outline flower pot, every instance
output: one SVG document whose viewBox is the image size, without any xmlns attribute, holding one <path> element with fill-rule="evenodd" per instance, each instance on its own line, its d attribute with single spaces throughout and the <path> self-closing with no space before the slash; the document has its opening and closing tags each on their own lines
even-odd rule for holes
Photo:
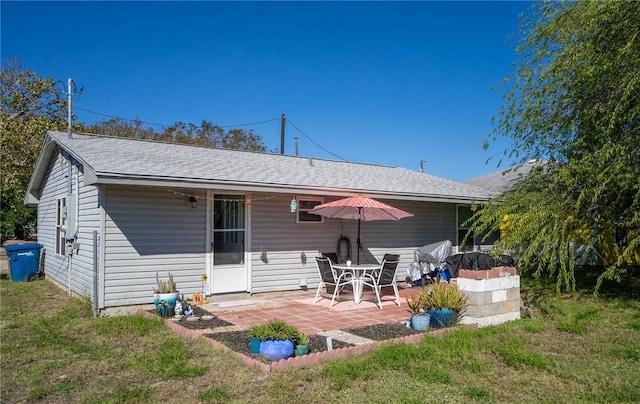
<svg viewBox="0 0 640 404">
<path fill-rule="evenodd" d="M 260 346 L 262 341 L 260 339 L 256 338 L 251 338 L 250 341 L 251 353 L 254 354 L 259 354 L 260 352 Z"/>
<path fill-rule="evenodd" d="M 430 324 L 432 328 L 444 328 L 449 326 L 454 322 L 455 313 L 452 309 L 444 308 L 432 308 L 430 311 L 431 319 Z"/>
<path fill-rule="evenodd" d="M 179 297 L 179 292 L 174 292 L 170 293 L 158 293 L 154 294 L 154 303 L 157 311 L 160 316 L 165 317 L 169 317 L 174 315 L 175 307 Z"/>
<path fill-rule="evenodd" d="M 295 355 L 296 357 L 305 355 L 309 353 L 309 345 L 304 345 L 300 344 L 295 346 Z"/>
<path fill-rule="evenodd" d="M 430 318 L 431 318 L 430 314 L 413 314 L 410 321 L 411 323 L 411 327 L 416 330 L 420 331 L 424 331 L 428 329 L 430 322 Z"/>
<path fill-rule="evenodd" d="M 263 341 L 260 345 L 260 352 L 267 360 L 272 361 L 276 361 L 288 358 L 294 355 L 294 345 L 292 341 L 287 339 L 288 340 L 267 340 Z"/>
</svg>

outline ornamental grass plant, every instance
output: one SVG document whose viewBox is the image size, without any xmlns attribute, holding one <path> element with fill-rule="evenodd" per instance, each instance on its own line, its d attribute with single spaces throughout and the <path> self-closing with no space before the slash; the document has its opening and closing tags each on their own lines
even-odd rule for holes
<svg viewBox="0 0 640 404">
<path fill-rule="evenodd" d="M 464 310 L 468 305 L 469 297 L 454 284 L 443 282 L 435 282 L 423 291 L 425 304 L 430 308 L 449 308 L 458 311 Z"/>
</svg>

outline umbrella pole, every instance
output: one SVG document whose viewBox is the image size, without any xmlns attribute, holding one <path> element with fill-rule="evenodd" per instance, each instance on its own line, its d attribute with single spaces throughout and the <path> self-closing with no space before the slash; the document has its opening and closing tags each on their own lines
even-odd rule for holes
<svg viewBox="0 0 640 404">
<path fill-rule="evenodd" d="M 358 207 L 358 220 L 357 239 L 357 265 L 359 265 L 360 252 L 361 248 L 361 241 L 360 237 L 361 221 L 360 217 L 361 213 L 361 207 Z"/>
</svg>

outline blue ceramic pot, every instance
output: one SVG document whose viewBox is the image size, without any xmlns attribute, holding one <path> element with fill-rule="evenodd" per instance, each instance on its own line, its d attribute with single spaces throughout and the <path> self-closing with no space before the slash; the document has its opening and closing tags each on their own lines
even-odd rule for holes
<svg viewBox="0 0 640 404">
<path fill-rule="evenodd" d="M 260 352 L 264 357 L 270 361 L 277 361 L 283 359 L 293 356 L 294 352 L 294 343 L 290 340 L 264 340 L 260 345 Z"/>
<path fill-rule="evenodd" d="M 450 326 L 453 322 L 455 316 L 455 312 L 451 309 L 445 308 L 432 308 L 430 311 L 431 318 L 430 323 L 431 328 L 444 328 Z"/>
<path fill-rule="evenodd" d="M 427 331 L 430 323 L 430 318 L 431 318 L 430 314 L 413 314 L 411 317 L 411 327 L 415 330 L 422 331 Z"/>
</svg>

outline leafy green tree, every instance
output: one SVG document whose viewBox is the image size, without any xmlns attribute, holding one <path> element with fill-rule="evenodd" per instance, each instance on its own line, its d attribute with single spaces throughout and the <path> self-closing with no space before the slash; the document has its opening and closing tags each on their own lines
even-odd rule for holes
<svg viewBox="0 0 640 404">
<path fill-rule="evenodd" d="M 260 152 L 265 152 L 266 148 L 262 142 L 262 137 L 251 130 L 247 131 L 240 129 L 231 129 L 227 131 L 218 126 L 206 121 L 202 121 L 200 126 L 190 123 L 177 122 L 170 127 L 165 129 L 163 133 L 158 136 L 157 139 L 172 142 L 201 145 L 209 147 Z"/>
<path fill-rule="evenodd" d="M 31 70 L 22 70 L 18 59 L 8 59 L 3 65 L 0 75 L 0 164 L 2 175 L 1 183 L 2 187 L 0 199 L 1 207 L 0 227 L 2 240 L 13 239 L 29 239 L 35 231 L 36 209 L 32 206 L 24 206 L 25 192 L 47 130 L 65 130 L 67 115 L 67 103 L 63 85 L 50 77 L 45 78 L 39 77 Z"/>
<path fill-rule="evenodd" d="M 593 247 L 612 240 L 616 231 L 624 233 L 614 260 L 609 258 L 598 281 L 598 285 L 605 279 L 620 279 L 629 263 L 637 263 L 640 249 L 640 1 L 581 1 L 577 2 L 538 2 L 522 23 L 517 51 L 520 57 L 515 64 L 514 80 L 508 80 L 504 105 L 497 116 L 497 125 L 490 141 L 501 135 L 511 137 L 512 145 L 505 155 L 523 162 L 533 158 L 548 160 L 549 164 L 536 170 L 512 190 L 501 195 L 476 213 L 474 227 L 478 233 L 501 226 L 505 236 L 500 242 L 501 247 L 520 254 L 519 268 L 539 275 L 545 273 L 557 275 L 557 288 L 575 289 L 575 248 L 580 243 Z"/>
<path fill-rule="evenodd" d="M 104 121 L 85 125 L 79 130 L 85 133 L 89 133 L 105 135 L 109 136 L 148 139 L 154 139 L 158 134 L 151 128 L 145 128 L 142 121 L 137 119 L 133 121 L 126 121 L 120 118 L 115 118 Z"/>
</svg>

